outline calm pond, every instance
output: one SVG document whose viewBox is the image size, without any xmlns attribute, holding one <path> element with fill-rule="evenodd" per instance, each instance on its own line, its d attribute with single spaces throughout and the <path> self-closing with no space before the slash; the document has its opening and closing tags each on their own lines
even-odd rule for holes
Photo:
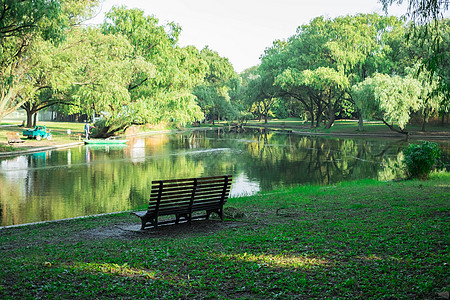
<svg viewBox="0 0 450 300">
<path fill-rule="evenodd" d="M 391 139 L 360 139 L 311 137 L 274 131 L 254 130 L 239 134 L 216 131 L 196 131 L 173 134 L 157 134 L 131 138 L 126 146 L 83 146 L 14 157 L 0 158 L 0 204 L 1 226 L 67 218 L 128 210 L 145 207 L 150 191 L 149 185 L 152 180 L 232 174 L 233 178 L 231 196 L 250 194 L 298 184 L 331 184 L 343 181 L 371 178 L 382 180 L 392 180 L 399 171 L 398 164 L 402 158 L 401 150 L 408 144 L 405 140 Z M 444 154 L 444 160 L 448 164 L 449 140 L 438 143 Z"/>
</svg>

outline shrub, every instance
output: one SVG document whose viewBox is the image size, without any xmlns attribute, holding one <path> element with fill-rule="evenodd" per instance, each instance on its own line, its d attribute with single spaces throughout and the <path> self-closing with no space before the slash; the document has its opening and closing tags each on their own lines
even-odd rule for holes
<svg viewBox="0 0 450 300">
<path fill-rule="evenodd" d="M 421 180 L 426 180 L 429 176 L 430 172 L 435 168 L 438 168 L 442 166 L 441 157 L 441 151 L 438 147 L 436 143 L 429 142 L 425 141 L 421 145 L 415 144 L 411 144 L 403 151 L 404 155 L 404 162 L 406 166 L 408 178 L 418 178 Z"/>
</svg>

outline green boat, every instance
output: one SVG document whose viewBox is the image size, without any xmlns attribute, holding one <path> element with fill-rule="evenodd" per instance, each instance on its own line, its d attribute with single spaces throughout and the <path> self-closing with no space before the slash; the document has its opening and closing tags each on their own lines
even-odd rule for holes
<svg viewBox="0 0 450 300">
<path fill-rule="evenodd" d="M 129 140 L 117 139 L 91 139 L 89 140 L 85 140 L 85 144 L 89 144 L 89 145 L 93 144 L 98 145 L 109 145 L 120 144 L 124 144 Z"/>
</svg>

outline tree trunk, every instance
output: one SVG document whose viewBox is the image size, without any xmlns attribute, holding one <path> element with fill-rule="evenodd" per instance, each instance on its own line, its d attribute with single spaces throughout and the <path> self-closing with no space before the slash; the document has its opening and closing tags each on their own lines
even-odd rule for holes
<svg viewBox="0 0 450 300">
<path fill-rule="evenodd" d="M 323 111 L 320 111 L 320 112 L 317 117 L 316 123 L 316 127 L 320 127 L 320 125 L 323 119 Z"/>
<path fill-rule="evenodd" d="M 27 117 L 26 126 L 27 128 L 31 128 L 32 127 L 33 117 L 33 113 L 31 111 L 27 110 L 26 109 Z"/>
<path fill-rule="evenodd" d="M 423 117 L 422 131 L 424 132 L 428 129 L 427 128 L 429 117 L 429 110 L 427 109 L 425 109 L 423 113 L 424 114 Z"/>
<path fill-rule="evenodd" d="M 328 121 L 325 127 L 326 129 L 330 129 L 333 125 L 336 117 L 335 114 L 334 109 L 329 108 L 328 113 Z M 331 107 L 331 104 L 330 105 Z"/>
<path fill-rule="evenodd" d="M 314 112 L 314 107 L 312 98 L 310 98 L 310 106 L 309 110 L 311 115 L 311 128 L 314 128 L 315 117 Z"/>
<path fill-rule="evenodd" d="M 333 125 L 335 120 L 335 117 L 331 118 L 330 118 L 327 123 L 325 127 L 326 129 L 330 129 Z"/>
<path fill-rule="evenodd" d="M 362 113 L 363 112 L 359 111 L 358 127 L 358 131 L 363 131 L 363 118 Z"/>
<path fill-rule="evenodd" d="M 26 111 L 27 115 L 26 127 L 29 128 L 36 126 L 36 118 L 38 110 L 38 108 L 36 105 L 29 102 L 25 102 L 21 107 L 22 108 Z"/>
<path fill-rule="evenodd" d="M 449 123 L 449 119 L 450 113 L 442 111 L 441 118 L 441 126 L 444 126 Z"/>
<path fill-rule="evenodd" d="M 35 127 L 37 123 L 37 121 L 38 113 L 36 112 L 34 112 L 33 117 L 34 117 L 33 120 L 33 126 L 31 127 Z"/>
<path fill-rule="evenodd" d="M 33 114 L 32 107 L 30 103 L 28 102 L 26 103 L 25 103 L 20 107 L 22 108 L 26 111 L 27 117 L 26 122 L 26 126 L 27 128 L 31 128 L 33 120 L 32 121 Z"/>
<path fill-rule="evenodd" d="M 323 116 L 323 108 L 321 102 L 318 103 L 317 112 L 317 116 L 316 127 L 320 127 L 320 123 L 322 122 Z"/>
<path fill-rule="evenodd" d="M 112 136 L 117 132 L 123 131 L 127 129 L 129 127 L 128 125 L 124 125 L 114 129 L 113 130 L 111 126 L 106 126 L 101 129 L 98 133 L 94 135 L 90 135 L 91 137 L 98 138 L 107 138 Z"/>
<path fill-rule="evenodd" d="M 405 134 L 407 137 L 409 134 L 408 132 L 403 130 L 404 129 L 397 129 L 393 126 L 389 124 L 383 119 L 384 120 L 382 120 L 384 124 L 388 126 L 390 129 L 391 130 L 398 133 Z"/>
</svg>

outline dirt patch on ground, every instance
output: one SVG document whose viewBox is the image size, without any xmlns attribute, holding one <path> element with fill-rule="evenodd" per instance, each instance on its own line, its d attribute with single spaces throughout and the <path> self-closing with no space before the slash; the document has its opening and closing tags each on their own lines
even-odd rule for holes
<svg viewBox="0 0 450 300">
<path fill-rule="evenodd" d="M 164 238 L 168 237 L 175 238 L 202 235 L 211 235 L 221 230 L 240 227 L 246 225 L 243 222 L 229 221 L 222 222 L 218 220 L 202 220 L 198 221 L 194 221 L 191 225 L 187 223 L 163 225 L 156 229 L 152 228 L 144 230 L 140 230 L 140 224 L 122 224 L 104 228 L 96 228 L 82 233 L 83 238 L 94 239 L 102 239 L 109 238 L 124 239 L 126 240 L 131 239 L 154 238 Z"/>
</svg>

